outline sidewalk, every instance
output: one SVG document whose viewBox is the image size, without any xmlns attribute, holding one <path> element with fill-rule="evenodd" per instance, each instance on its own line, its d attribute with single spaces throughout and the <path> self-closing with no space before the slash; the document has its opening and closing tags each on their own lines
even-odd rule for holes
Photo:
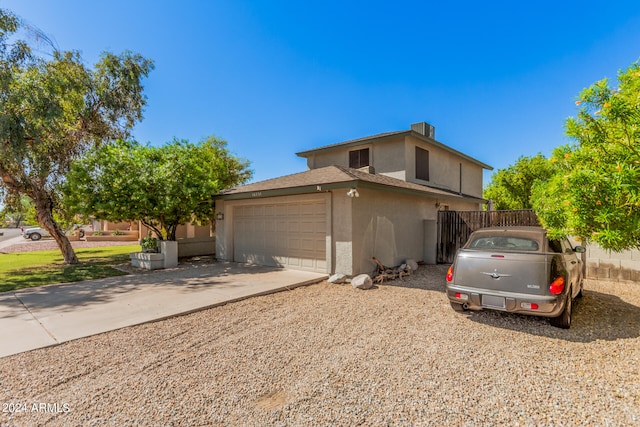
<svg viewBox="0 0 640 427">
<path fill-rule="evenodd" d="M 20 244 L 25 242 L 25 238 L 21 236 L 17 236 L 3 241 L 0 241 L 0 252 L 3 248 L 11 246 L 15 244 Z"/>
<path fill-rule="evenodd" d="M 328 277 L 324 274 L 259 266 L 220 262 L 212 264 L 186 266 L 145 274 L 123 276 L 68 284 L 53 285 L 8 292 L 0 294 L 0 357 L 49 346 L 125 327 L 167 318 L 200 310 L 255 296 L 276 292 L 318 282 Z"/>
</svg>

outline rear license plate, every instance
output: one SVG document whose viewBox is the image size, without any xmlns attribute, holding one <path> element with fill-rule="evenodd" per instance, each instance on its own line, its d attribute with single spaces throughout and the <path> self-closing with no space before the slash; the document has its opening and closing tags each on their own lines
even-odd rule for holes
<svg viewBox="0 0 640 427">
<path fill-rule="evenodd" d="M 500 308 L 503 309 L 506 307 L 505 302 L 505 298 L 503 297 L 499 297 L 488 295 L 483 295 L 482 298 L 482 305 L 486 307 L 496 308 Z"/>
</svg>

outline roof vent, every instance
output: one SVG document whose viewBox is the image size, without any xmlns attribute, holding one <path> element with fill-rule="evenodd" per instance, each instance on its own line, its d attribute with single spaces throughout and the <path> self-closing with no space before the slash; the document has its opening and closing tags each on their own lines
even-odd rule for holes
<svg viewBox="0 0 640 427">
<path fill-rule="evenodd" d="M 432 139 L 435 139 L 435 127 L 425 122 L 419 122 L 411 125 L 411 130 Z"/>
</svg>

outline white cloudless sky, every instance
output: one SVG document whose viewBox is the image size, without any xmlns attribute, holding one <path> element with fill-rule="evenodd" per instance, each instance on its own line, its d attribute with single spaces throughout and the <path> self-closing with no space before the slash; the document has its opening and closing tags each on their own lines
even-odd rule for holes
<svg viewBox="0 0 640 427">
<path fill-rule="evenodd" d="M 408 129 L 411 123 L 425 120 L 436 127 L 436 139 L 499 170 L 515 162 L 518 157 L 541 153 L 548 156 L 553 148 L 570 142 L 564 135 L 564 120 L 577 112 L 574 102 L 580 90 L 605 77 L 614 80 L 618 72 L 640 58 L 640 1 L 542 1 L 532 2 L 496 1 L 337 1 L 153 0 L 0 0 L 0 7 L 8 9 L 50 36 L 61 50 L 79 50 L 87 63 L 94 64 L 103 50 L 118 53 L 129 50 L 155 60 L 155 69 L 144 82 L 148 102 L 144 119 L 133 132 L 137 141 L 160 145 L 175 137 L 197 141 L 211 134 L 226 139 L 234 155 L 250 160 L 257 181 L 306 170 L 306 163 L 295 152 L 384 132 Z"/>
</svg>

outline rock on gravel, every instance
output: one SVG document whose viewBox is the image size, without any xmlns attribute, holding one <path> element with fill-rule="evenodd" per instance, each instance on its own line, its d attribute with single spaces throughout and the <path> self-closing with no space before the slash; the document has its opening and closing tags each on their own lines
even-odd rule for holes
<svg viewBox="0 0 640 427">
<path fill-rule="evenodd" d="M 564 331 L 550 326 L 545 319 L 485 311 L 462 316 L 451 309 L 444 293 L 445 266 L 426 266 L 405 280 L 384 283 L 365 293 L 348 286 L 324 283 L 242 301 L 181 317 L 125 329 L 0 359 L 0 403 L 8 410 L 0 413 L 0 425 L 145 425 L 164 426 L 235 425 L 260 426 L 359 425 L 562 426 L 588 425 L 611 426 L 640 424 L 640 285 L 588 281 L 584 298 L 575 305 L 573 328 Z"/>
<path fill-rule="evenodd" d="M 365 290 L 369 289 L 373 287 L 373 282 L 371 278 L 368 274 L 361 274 L 356 276 L 351 279 L 351 284 L 353 288 Z"/>
</svg>

